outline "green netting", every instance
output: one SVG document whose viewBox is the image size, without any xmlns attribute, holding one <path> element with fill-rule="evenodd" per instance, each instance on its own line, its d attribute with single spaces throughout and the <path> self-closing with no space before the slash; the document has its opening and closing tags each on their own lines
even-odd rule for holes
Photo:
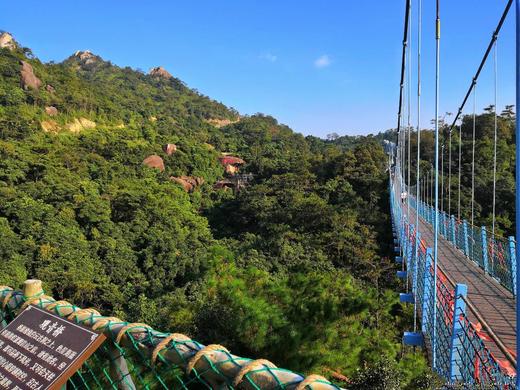
<svg viewBox="0 0 520 390">
<path fill-rule="evenodd" d="M 280 368 L 265 360 L 254 360 L 233 355 L 224 347 L 217 345 L 205 346 L 181 334 L 160 333 L 144 324 L 133 324 L 111 317 L 106 317 L 91 309 L 84 310 L 64 301 L 58 302 L 42 293 L 32 297 L 24 297 L 23 293 L 7 287 L 0 287 L 0 329 L 14 319 L 19 312 L 30 303 L 82 324 L 103 332 L 107 338 L 101 346 L 82 366 L 68 382 L 68 388 L 75 389 L 275 389 L 338 389 L 340 388 L 319 375 L 306 378 L 302 375 Z"/>
</svg>

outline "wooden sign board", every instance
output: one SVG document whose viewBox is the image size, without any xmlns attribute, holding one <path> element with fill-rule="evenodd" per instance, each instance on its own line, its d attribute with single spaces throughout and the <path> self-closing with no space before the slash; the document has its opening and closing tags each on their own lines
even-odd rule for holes
<svg viewBox="0 0 520 390">
<path fill-rule="evenodd" d="M 105 336 L 90 329 L 35 306 L 30 305 L 0 332 L 0 389 L 19 390 L 51 390 L 60 389 L 73 374 L 80 368 L 83 363 L 101 344 L 105 340 Z"/>
</svg>

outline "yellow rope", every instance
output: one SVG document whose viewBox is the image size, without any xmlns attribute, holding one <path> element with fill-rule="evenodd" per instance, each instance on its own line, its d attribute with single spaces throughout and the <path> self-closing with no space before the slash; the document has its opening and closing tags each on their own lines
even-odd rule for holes
<svg viewBox="0 0 520 390">
<path fill-rule="evenodd" d="M 304 390 L 308 385 L 309 387 L 314 383 L 320 381 L 327 382 L 328 384 L 328 380 L 322 376 L 314 374 L 313 374 L 304 379 L 303 381 L 299 383 L 295 390 Z"/>
<path fill-rule="evenodd" d="M 274 368 L 276 368 L 276 365 L 265 359 L 258 359 L 250 362 L 241 369 L 238 373 L 233 381 L 233 386 L 236 387 L 242 382 L 244 376 L 248 373 L 255 370 L 259 369 L 263 367 Z"/>
<path fill-rule="evenodd" d="M 156 360 L 160 352 L 161 351 L 166 348 L 169 343 L 174 340 L 177 341 L 188 341 L 192 340 L 187 336 L 182 334 L 177 333 L 173 333 L 168 336 L 159 343 L 157 344 L 152 353 L 152 365 L 155 365 Z"/>
<path fill-rule="evenodd" d="M 186 373 L 189 374 L 193 369 L 197 363 L 200 359 L 202 357 L 210 353 L 210 352 L 220 350 L 220 351 L 229 352 L 226 348 L 220 345 L 216 344 L 211 344 L 199 350 L 191 359 L 190 359 L 186 369 Z"/>
<path fill-rule="evenodd" d="M 150 329 L 152 328 L 148 325 L 143 323 L 131 323 L 127 325 L 123 327 L 122 327 L 117 336 L 115 342 L 119 344 L 121 340 L 126 333 L 128 331 L 135 328 L 146 329 Z"/>
</svg>

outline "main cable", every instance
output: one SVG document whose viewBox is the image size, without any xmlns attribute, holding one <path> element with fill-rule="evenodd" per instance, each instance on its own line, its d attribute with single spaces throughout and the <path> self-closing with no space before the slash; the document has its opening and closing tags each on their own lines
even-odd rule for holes
<svg viewBox="0 0 520 390">
<path fill-rule="evenodd" d="M 474 76 L 461 105 L 458 110 L 457 114 L 456 114 L 452 124 L 450 127 L 450 131 L 454 128 L 456 123 L 459 118 L 470 95 L 474 86 L 475 86 L 481 72 L 486 62 L 492 48 L 496 40 L 511 7 L 513 0 L 509 0 L 504 10 L 500 20 L 493 34 L 490 42 L 483 57 L 475 75 Z"/>
</svg>

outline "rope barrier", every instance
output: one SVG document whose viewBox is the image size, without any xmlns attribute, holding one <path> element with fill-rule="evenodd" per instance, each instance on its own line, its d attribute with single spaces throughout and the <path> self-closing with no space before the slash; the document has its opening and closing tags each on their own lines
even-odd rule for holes
<svg viewBox="0 0 520 390">
<path fill-rule="evenodd" d="M 188 389 L 190 385 L 197 383 L 211 389 L 219 388 L 262 389 L 303 389 L 336 390 L 341 388 L 320 376 L 312 375 L 306 378 L 300 374 L 280 368 L 264 360 L 252 360 L 231 354 L 225 347 L 218 345 L 205 346 L 183 334 L 159 332 L 142 323 L 129 323 L 114 317 L 102 316 L 96 309 L 83 309 L 63 300 L 57 301 L 53 298 L 42 293 L 37 296 L 25 297 L 23 293 L 6 286 L 0 286 L 0 301 L 2 305 L 0 312 L 0 330 L 27 306 L 32 304 L 83 325 L 104 333 L 107 339 L 94 355 L 92 355 L 69 381 L 71 388 L 92 389 L 116 388 L 121 389 L 154 388 L 160 387 L 166 389 L 177 388 Z"/>
</svg>

